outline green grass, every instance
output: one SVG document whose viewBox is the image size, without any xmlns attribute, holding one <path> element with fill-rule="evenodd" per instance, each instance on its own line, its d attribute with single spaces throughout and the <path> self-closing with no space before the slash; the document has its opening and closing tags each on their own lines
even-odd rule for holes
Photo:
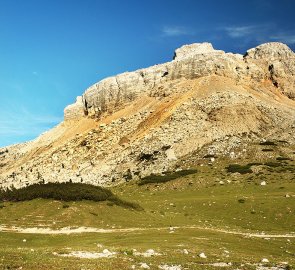
<svg viewBox="0 0 295 270">
<path fill-rule="evenodd" d="M 158 265 L 164 264 L 173 265 L 182 265 L 183 269 L 220 269 L 205 265 L 220 261 L 233 263 L 232 267 L 226 268 L 231 270 L 239 268 L 242 262 L 251 264 L 260 262 L 262 258 L 266 257 L 270 260 L 272 265 L 276 262 L 292 259 L 292 256 L 285 252 L 294 252 L 294 247 L 284 239 L 275 239 L 271 240 L 247 238 L 243 237 L 199 230 L 191 229 L 178 229 L 171 235 L 168 230 L 159 232 L 155 230 L 144 232 L 123 234 L 115 233 L 111 235 L 97 234 L 74 235 L 68 236 L 25 235 L 5 234 L 0 235 L 0 245 L 1 255 L 3 259 L 0 264 L 5 267 L 9 266 L 11 270 L 20 267 L 23 269 L 98 269 L 110 270 L 117 269 L 131 269 L 131 265 L 136 265 L 139 270 L 139 262 L 144 262 L 151 266 L 151 269 L 159 269 Z M 117 252 L 117 257 L 113 259 L 100 259 L 92 260 L 72 258 L 64 258 L 53 255 L 53 253 L 63 254 L 68 253 L 72 250 L 83 250 L 93 252 L 100 252 L 104 248 L 108 248 L 109 250 Z M 147 258 L 133 255 L 133 248 L 144 253 L 149 247 L 164 255 Z M 208 258 L 204 260 L 197 256 L 204 251 Z M 242 269 L 255 269 L 249 265 L 245 265 Z M 189 254 L 183 254 L 184 249 L 188 250 Z M 102 249 L 97 247 L 98 243 L 102 245 Z M 25 244 L 22 239 L 27 239 Z"/>
<path fill-rule="evenodd" d="M 131 182 L 109 189 L 112 193 L 123 201 L 131 201 L 142 206 L 143 211 L 136 211 L 132 208 L 123 208 L 109 200 L 97 202 L 89 200 L 73 201 L 64 201 L 40 198 L 27 201 L 13 202 L 3 202 L 0 211 L 0 219 L 2 226 L 35 227 L 58 229 L 64 227 L 92 227 L 108 229 L 123 229 L 138 228 L 142 230 L 104 233 L 91 233 L 67 235 L 52 235 L 5 233 L 0 233 L 0 269 L 56 269 L 102 269 L 106 270 L 117 269 L 131 269 L 132 264 L 140 270 L 140 262 L 145 262 L 154 270 L 161 264 L 182 265 L 182 269 L 220 269 L 207 264 L 218 262 L 231 262 L 232 266 L 225 268 L 231 270 L 237 269 L 254 270 L 262 258 L 268 258 L 271 266 L 287 261 L 291 269 L 294 269 L 295 259 L 295 238 L 253 238 L 238 234 L 225 233 L 219 230 L 248 233 L 283 234 L 295 232 L 294 228 L 295 220 L 295 188 L 294 173 L 288 169 L 281 173 L 282 166 L 293 167 L 294 161 L 288 161 L 288 165 L 280 163 L 280 167 L 271 167 L 272 172 L 266 170 L 265 161 L 248 161 L 250 166 L 258 165 L 265 170 L 259 174 L 252 173 L 250 182 L 248 174 L 228 174 L 226 162 L 219 159 L 213 166 L 204 165 L 196 167 L 197 173 L 185 175 L 156 185 L 141 185 Z M 105 248 L 117 252 L 117 257 L 110 259 L 89 259 L 67 258 L 54 255 L 78 251 L 100 252 Z M 134 255 L 133 249 L 143 252 L 150 248 L 163 255 L 147 258 Z M 198 256 L 202 251 L 207 255 L 208 259 L 202 259 Z M 259 185 L 262 180 L 267 182 L 266 186 Z M 171 233 L 170 227 L 178 227 Z M 218 184 L 221 178 L 225 184 Z M 188 250 L 188 254 L 183 253 L 184 248 Z M 287 199 L 286 194 L 290 195 Z"/>
</svg>

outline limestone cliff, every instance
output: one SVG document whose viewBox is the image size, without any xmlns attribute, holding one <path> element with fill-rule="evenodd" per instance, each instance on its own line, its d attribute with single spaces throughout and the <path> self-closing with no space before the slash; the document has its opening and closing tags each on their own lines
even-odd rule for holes
<svg viewBox="0 0 295 270">
<path fill-rule="evenodd" d="M 236 83 L 244 83 L 254 88 L 259 87 L 259 83 L 270 81 L 283 93 L 291 98 L 295 98 L 295 55 L 286 45 L 279 43 L 269 43 L 261 45 L 253 49 L 248 50 L 244 56 L 237 54 L 226 53 L 222 51 L 214 50 L 211 44 L 207 43 L 186 45 L 176 50 L 174 60 L 171 62 L 132 72 L 129 72 L 105 79 L 88 88 L 84 94 L 82 100 L 70 106 L 65 109 L 65 120 L 79 117 L 84 114 L 90 116 L 99 117 L 102 113 L 107 111 L 111 112 L 122 105 L 132 101 L 141 95 L 168 95 L 172 93 L 167 89 L 159 91 L 163 84 L 169 83 L 172 84 L 181 79 L 195 79 L 210 75 L 215 75 L 230 78 L 236 81 Z M 83 103 L 84 111 L 80 109 Z"/>
<path fill-rule="evenodd" d="M 82 96 L 77 98 L 76 103 L 65 108 L 65 121 L 32 142 L 0 149 L 0 182 L 3 187 L 19 187 L 37 182 L 64 181 L 84 182 L 100 185 L 109 185 L 140 178 L 149 174 L 184 168 L 203 161 L 203 157 L 208 154 L 233 158 L 244 158 L 257 153 L 252 151 L 254 145 L 265 139 L 284 141 L 293 146 L 295 142 L 295 53 L 285 45 L 280 43 L 266 43 L 247 51 L 245 55 L 226 53 L 215 49 L 208 43 L 186 45 L 176 50 L 173 61 L 132 72 L 128 72 L 105 79 L 88 88 Z M 294 152 L 286 153 L 294 158 Z M 260 156 L 268 153 L 259 153 Z"/>
</svg>

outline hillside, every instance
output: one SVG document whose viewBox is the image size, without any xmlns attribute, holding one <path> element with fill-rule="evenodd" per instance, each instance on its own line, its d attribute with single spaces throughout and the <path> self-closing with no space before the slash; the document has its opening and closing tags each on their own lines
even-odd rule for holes
<svg viewBox="0 0 295 270">
<path fill-rule="evenodd" d="M 279 43 L 263 44 L 240 55 L 214 50 L 210 43 L 185 45 L 176 50 L 173 61 L 167 63 L 105 79 L 92 86 L 73 104 L 65 108 L 65 118 L 62 123 L 32 141 L 0 149 L 0 269 L 42 269 L 93 269 L 111 270 L 115 269 L 210 270 L 224 269 L 233 270 L 294 270 L 295 260 L 294 204 L 295 196 L 295 54 L 286 45 Z"/>
<path fill-rule="evenodd" d="M 80 182 L 108 186 L 132 180 L 137 180 L 150 175 L 191 168 L 204 163 L 215 163 L 217 158 L 224 158 L 233 163 L 249 160 L 266 161 L 279 155 L 291 159 L 295 158 L 294 146 L 295 138 L 295 53 L 282 43 L 267 43 L 249 50 L 243 55 L 228 53 L 214 49 L 210 43 L 198 44 L 186 45 L 176 50 L 173 61 L 132 72 L 128 72 L 103 80 L 88 88 L 82 96 L 77 98 L 76 103 L 65 108 L 65 121 L 33 141 L 0 149 L 0 185 L 5 188 L 13 186 L 17 188 L 40 182 Z M 262 149 L 260 143 L 276 145 L 275 155 Z"/>
</svg>

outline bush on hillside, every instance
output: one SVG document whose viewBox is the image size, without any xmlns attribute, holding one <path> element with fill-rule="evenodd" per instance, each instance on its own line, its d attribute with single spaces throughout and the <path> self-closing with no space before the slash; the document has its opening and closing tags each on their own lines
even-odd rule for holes
<svg viewBox="0 0 295 270">
<path fill-rule="evenodd" d="M 261 150 L 263 151 L 261 152 L 273 152 L 275 150 L 266 148 Z"/>
<path fill-rule="evenodd" d="M 260 145 L 269 146 L 274 146 L 278 145 L 274 142 L 270 141 L 264 141 L 266 142 L 261 142 Z"/>
<path fill-rule="evenodd" d="M 36 184 L 32 185 L 19 189 L 4 190 L 0 191 L 0 201 L 11 201 L 15 202 L 32 200 L 37 198 L 58 200 L 67 202 L 72 201 L 90 200 L 95 202 L 108 201 L 112 202 L 119 206 L 140 210 L 141 208 L 139 205 L 121 200 L 116 196 L 109 190 L 105 188 L 87 184 L 77 183 L 58 183 Z"/>
<path fill-rule="evenodd" d="M 169 181 L 174 180 L 178 178 L 197 173 L 197 170 L 195 169 L 190 169 L 186 170 L 183 170 L 175 172 L 166 172 L 162 175 L 158 175 L 152 174 L 149 176 L 142 178 L 138 184 L 139 185 L 143 185 L 151 183 L 164 183 Z"/>
<path fill-rule="evenodd" d="M 230 166 L 229 164 L 227 168 L 226 166 L 227 172 L 232 173 L 238 173 L 242 174 L 253 173 L 252 169 L 251 168 L 251 164 L 244 165 L 234 164 L 230 164 Z"/>
<path fill-rule="evenodd" d="M 265 165 L 269 167 L 273 167 L 274 168 L 283 166 L 282 165 L 282 164 L 278 162 L 266 162 Z"/>
<path fill-rule="evenodd" d="M 291 159 L 287 157 L 277 157 L 276 160 L 279 161 L 291 161 Z"/>
</svg>

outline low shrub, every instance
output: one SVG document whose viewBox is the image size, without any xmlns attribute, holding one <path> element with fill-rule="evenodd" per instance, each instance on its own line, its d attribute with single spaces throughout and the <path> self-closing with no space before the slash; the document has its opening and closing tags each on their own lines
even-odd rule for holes
<svg viewBox="0 0 295 270">
<path fill-rule="evenodd" d="M 154 155 L 149 153 L 143 153 L 139 156 L 139 160 L 142 161 L 149 161 L 153 159 L 154 157 Z"/>
<path fill-rule="evenodd" d="M 277 157 L 276 160 L 281 161 L 290 161 L 291 159 L 287 157 Z"/>
<path fill-rule="evenodd" d="M 253 172 L 251 168 L 251 164 L 244 165 L 234 164 L 230 164 L 227 168 L 226 166 L 227 172 L 232 173 L 238 173 L 242 174 L 253 173 Z"/>
<path fill-rule="evenodd" d="M 217 156 L 213 154 L 208 154 L 203 157 L 204 158 L 217 158 Z"/>
<path fill-rule="evenodd" d="M 269 167 L 278 167 L 282 166 L 282 164 L 277 162 L 266 162 L 265 165 Z"/>
<path fill-rule="evenodd" d="M 72 201 L 90 200 L 97 202 L 104 201 L 108 201 L 120 206 L 127 208 L 130 208 L 138 210 L 143 210 L 138 204 L 133 203 L 124 201 L 120 199 L 109 190 L 105 188 L 92 185 L 88 184 L 76 183 L 72 183 L 68 182 L 66 183 L 58 183 L 36 184 L 25 187 L 20 189 L 2 190 L 0 192 L 0 201 L 11 201 L 16 202 L 23 201 L 27 201 L 39 198 L 46 199 L 51 199 L 63 201 L 67 202 Z M 63 208 L 68 208 L 68 204 L 64 204 Z"/>
<path fill-rule="evenodd" d="M 39 184 L 35 184 L 19 189 L 14 188 L 10 190 L 0 192 L 0 201 L 26 201 L 31 200 L 36 198 L 51 199 L 59 200 L 64 201 L 79 201 L 84 200 L 101 201 L 105 201 L 113 196 L 112 192 L 104 188 L 91 185 L 84 184 L 78 183 L 71 183 L 55 183 Z"/>
<path fill-rule="evenodd" d="M 271 141 L 264 141 L 266 142 L 261 142 L 260 145 L 265 145 L 272 146 L 276 146 L 276 143 Z"/>
<path fill-rule="evenodd" d="M 175 172 L 165 172 L 164 175 L 158 175 L 152 174 L 149 176 L 142 178 L 138 184 L 139 185 L 143 185 L 151 183 L 164 183 L 169 181 L 174 180 L 178 178 L 197 173 L 197 170 L 195 169 L 190 169 L 186 170 L 183 170 Z"/>
<path fill-rule="evenodd" d="M 280 143 L 289 144 L 289 142 L 285 140 L 279 140 L 278 142 Z"/>
</svg>

